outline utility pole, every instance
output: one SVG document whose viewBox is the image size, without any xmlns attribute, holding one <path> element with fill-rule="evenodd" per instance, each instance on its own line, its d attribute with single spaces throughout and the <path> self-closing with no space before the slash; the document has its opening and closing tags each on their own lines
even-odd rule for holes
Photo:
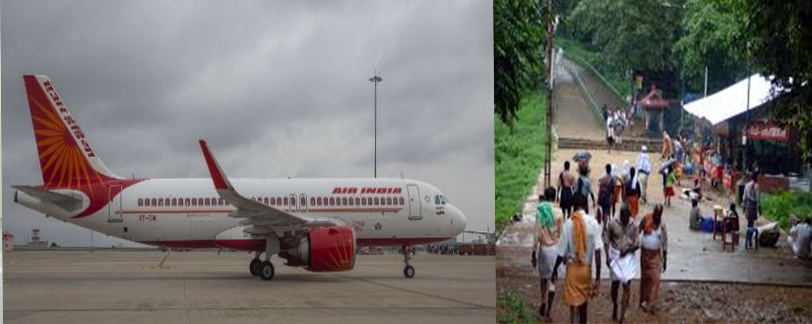
<svg viewBox="0 0 812 324">
<path fill-rule="evenodd" d="M 368 80 L 374 83 L 374 142 L 374 178 L 377 178 L 377 83 L 382 82 L 382 78 L 379 76 L 377 70 L 374 76 Z"/>
<path fill-rule="evenodd" d="M 752 74 L 752 67 L 750 61 L 750 44 L 748 41 L 747 46 L 748 80 L 747 87 L 746 112 L 746 118 L 745 125 L 742 137 L 743 145 L 743 158 L 741 170 L 742 172 L 742 179 L 744 179 L 745 174 L 747 170 L 747 157 L 749 141 L 748 134 L 750 126 L 750 115 L 749 111 L 750 109 L 749 105 L 750 101 L 750 89 Z"/>
<path fill-rule="evenodd" d="M 551 137 L 553 101 L 552 97 L 553 93 L 553 75 L 552 71 L 553 57 L 553 35 L 555 31 L 553 9 L 553 0 L 548 0 L 548 16 L 546 17 L 547 23 L 546 52 L 547 63 L 546 68 L 547 75 L 546 82 L 546 102 L 547 106 L 546 127 L 546 149 L 544 173 L 544 186 L 546 188 L 551 186 L 551 153 L 552 137 Z"/>
<path fill-rule="evenodd" d="M 707 97 L 708 89 L 708 67 L 706 64 L 705 68 L 704 87 L 704 94 L 703 98 L 706 97 Z"/>
</svg>

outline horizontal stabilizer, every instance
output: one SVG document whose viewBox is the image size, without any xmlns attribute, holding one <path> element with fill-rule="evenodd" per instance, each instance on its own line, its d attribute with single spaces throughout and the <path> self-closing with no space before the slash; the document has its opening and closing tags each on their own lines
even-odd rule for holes
<svg viewBox="0 0 812 324">
<path fill-rule="evenodd" d="M 51 203 L 63 209 L 69 213 L 77 210 L 82 207 L 82 199 L 63 194 L 41 189 L 31 186 L 11 186 L 15 189 L 37 198 L 44 202 Z"/>
</svg>

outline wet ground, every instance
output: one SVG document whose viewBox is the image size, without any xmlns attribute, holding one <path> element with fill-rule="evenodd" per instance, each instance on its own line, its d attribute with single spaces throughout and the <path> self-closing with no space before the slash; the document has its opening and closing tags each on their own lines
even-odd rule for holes
<svg viewBox="0 0 812 324">
<path fill-rule="evenodd" d="M 722 250 L 721 236 L 714 240 L 712 234 L 697 232 L 689 230 L 690 201 L 674 197 L 671 206 L 664 209 L 663 219 L 668 228 L 668 268 L 662 277 L 659 312 L 655 315 L 644 314 L 634 306 L 626 322 L 746 322 L 750 323 L 771 322 L 812 322 L 812 264 L 793 258 L 783 233 L 776 248 L 762 248 L 757 251 L 744 249 L 744 236 L 733 252 L 728 245 L 726 252 Z M 536 270 L 531 267 L 532 229 L 538 193 L 543 191 L 543 180 L 540 174 L 537 185 L 528 194 L 522 219 L 505 230 L 497 242 L 497 293 L 516 291 L 523 301 L 536 311 L 539 305 L 539 282 Z M 557 96 L 556 132 L 567 136 L 581 138 L 593 138 L 604 131 L 593 122 L 583 99 L 578 97 L 577 91 L 570 91 L 562 95 L 560 90 L 572 87 L 572 76 L 560 75 Z M 596 197 L 598 179 L 605 174 L 604 167 L 608 162 L 620 167 L 627 158 L 634 167 L 639 152 L 589 151 L 592 155 L 590 180 Z M 602 270 L 601 293 L 591 303 L 589 314 L 591 322 L 609 322 L 611 318 L 611 301 L 609 295 L 609 272 L 604 266 Z M 662 164 L 658 152 L 649 152 L 654 175 L 650 177 L 648 188 L 649 204 L 640 204 L 640 216 L 651 212 L 655 203 L 664 203 L 662 177 L 656 174 Z M 705 191 L 711 198 L 700 203 L 701 213 L 712 216 L 713 205 L 728 206 L 730 200 L 720 193 Z M 556 150 L 552 163 L 553 186 L 565 160 L 570 160 L 577 150 Z M 554 319 L 569 321 L 568 309 L 561 305 L 559 298 L 554 308 Z M 639 291 L 639 273 L 632 285 L 632 305 L 636 305 Z M 692 179 L 686 177 L 680 183 L 687 188 L 693 184 Z M 557 291 L 563 291 L 562 280 L 558 280 Z M 559 69 L 560 73 L 566 74 L 566 69 Z M 741 228 L 746 227 L 742 218 Z"/>
<path fill-rule="evenodd" d="M 658 311 L 653 315 L 644 312 L 636 305 L 639 298 L 639 280 L 632 281 L 630 304 L 625 323 L 812 323 L 812 287 L 787 287 L 767 285 L 733 284 L 698 282 L 661 282 Z M 534 321 L 541 322 L 537 314 L 540 303 L 539 283 L 535 270 L 528 265 L 524 267 L 497 267 L 497 293 L 512 291 L 518 295 L 532 311 Z M 588 320 L 593 323 L 604 323 L 611 322 L 612 306 L 609 280 L 602 280 L 599 295 L 590 300 L 588 306 Z M 569 308 L 562 303 L 562 287 L 560 279 L 557 286 L 558 293 L 553 303 L 552 317 L 555 322 L 569 322 Z"/>
<path fill-rule="evenodd" d="M 678 280 L 722 282 L 732 282 L 812 286 L 812 264 L 793 258 L 786 241 L 786 236 L 782 235 L 776 248 L 762 248 L 757 251 L 744 249 L 744 237 L 740 237 L 740 244 L 731 252 L 730 246 L 723 252 L 720 235 L 714 240 L 712 234 L 692 231 L 688 227 L 689 221 L 690 201 L 674 197 L 671 206 L 664 209 L 663 219 L 667 225 L 669 242 L 668 269 L 663 275 L 663 279 Z M 521 221 L 509 227 L 497 243 L 497 261 L 501 267 L 529 265 L 533 237 L 532 232 L 534 212 L 538 199 L 530 196 L 525 206 L 525 214 Z M 590 164 L 594 171 L 590 176 L 592 183 L 596 183 L 600 174 L 597 169 L 607 163 L 622 165 L 624 159 L 629 159 L 632 163 L 639 154 L 631 152 L 620 152 L 592 151 L 593 160 Z M 640 215 L 653 211 L 654 203 L 663 203 L 662 177 L 654 176 L 649 179 L 649 204 L 640 206 Z M 563 157 L 569 158 L 575 154 L 576 150 L 558 150 L 553 161 L 552 175 L 557 175 L 563 168 Z M 712 201 L 704 201 L 699 205 L 702 213 L 710 215 L 714 204 L 728 205 L 730 201 L 714 193 Z M 652 170 L 658 170 L 661 163 L 657 157 L 652 157 Z M 604 277 L 608 279 L 608 271 L 604 271 Z M 741 229 L 746 226 L 742 218 Z M 592 187 L 597 196 L 596 185 Z M 689 181 L 683 180 L 683 184 L 688 185 Z"/>
</svg>

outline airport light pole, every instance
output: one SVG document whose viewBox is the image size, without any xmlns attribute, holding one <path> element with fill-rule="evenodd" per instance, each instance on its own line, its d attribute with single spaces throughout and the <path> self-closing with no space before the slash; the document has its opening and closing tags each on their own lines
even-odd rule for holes
<svg viewBox="0 0 812 324">
<path fill-rule="evenodd" d="M 377 71 L 376 71 L 374 76 L 368 80 L 374 83 L 374 177 L 377 178 L 377 84 L 383 80 L 379 75 Z"/>
</svg>

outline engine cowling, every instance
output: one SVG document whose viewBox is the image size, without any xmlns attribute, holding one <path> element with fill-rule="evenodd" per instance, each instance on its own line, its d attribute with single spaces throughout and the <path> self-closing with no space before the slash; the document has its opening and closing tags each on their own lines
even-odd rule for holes
<svg viewBox="0 0 812 324">
<path fill-rule="evenodd" d="M 302 240 L 297 249 L 299 260 L 303 261 L 308 270 L 315 272 L 323 272 L 346 271 L 353 269 L 355 260 L 355 236 L 354 232 L 350 227 L 342 226 L 334 226 L 314 229 L 308 233 L 306 238 Z"/>
</svg>

